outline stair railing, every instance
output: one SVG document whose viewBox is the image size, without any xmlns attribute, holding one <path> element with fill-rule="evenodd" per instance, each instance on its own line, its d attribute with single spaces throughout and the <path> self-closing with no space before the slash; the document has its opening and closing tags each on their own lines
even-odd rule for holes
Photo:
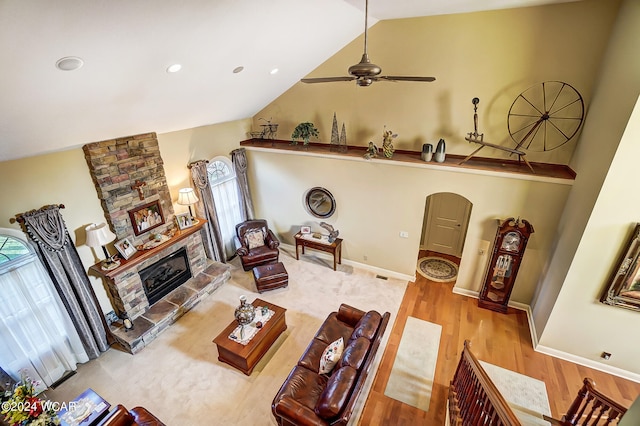
<svg viewBox="0 0 640 426">
<path fill-rule="evenodd" d="M 464 346 L 456 371 L 450 384 L 448 397 L 450 426 L 476 425 L 507 426 L 520 426 L 521 424 L 496 387 L 471 351 L 469 341 L 465 339 Z"/>
</svg>

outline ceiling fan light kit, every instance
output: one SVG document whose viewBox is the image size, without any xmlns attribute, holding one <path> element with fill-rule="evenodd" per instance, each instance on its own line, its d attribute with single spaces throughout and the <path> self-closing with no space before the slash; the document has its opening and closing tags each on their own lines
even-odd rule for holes
<svg viewBox="0 0 640 426">
<path fill-rule="evenodd" d="M 368 0 L 365 0 L 365 19 L 364 42 L 364 51 L 360 62 L 348 68 L 349 76 L 333 77 L 307 78 L 300 79 L 304 83 L 318 83 L 348 81 L 355 81 L 358 86 L 364 87 L 369 86 L 375 81 L 402 81 L 425 82 L 430 82 L 435 81 L 435 77 L 409 76 L 388 76 L 380 75 L 382 71 L 381 67 L 372 63 L 369 59 L 367 51 L 368 37 L 368 30 L 367 26 L 368 18 Z"/>
</svg>

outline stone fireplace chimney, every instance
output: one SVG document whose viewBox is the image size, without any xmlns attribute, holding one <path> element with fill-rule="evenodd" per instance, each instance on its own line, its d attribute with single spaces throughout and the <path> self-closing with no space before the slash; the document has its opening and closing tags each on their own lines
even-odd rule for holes
<svg viewBox="0 0 640 426">
<path fill-rule="evenodd" d="M 136 246 L 149 240 L 149 232 L 135 237 L 129 214 L 130 210 L 158 199 L 165 220 L 164 224 L 154 229 L 154 233 L 164 233 L 174 227 L 174 212 L 164 170 L 156 133 L 148 133 L 87 144 L 82 147 L 100 200 L 108 222 L 119 239 L 129 237 Z"/>
</svg>

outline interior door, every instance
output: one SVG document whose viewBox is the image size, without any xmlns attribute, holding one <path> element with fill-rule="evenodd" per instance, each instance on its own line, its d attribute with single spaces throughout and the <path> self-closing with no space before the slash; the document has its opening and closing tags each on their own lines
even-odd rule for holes
<svg viewBox="0 0 640 426">
<path fill-rule="evenodd" d="M 459 195 L 451 193 L 439 193 L 428 196 L 426 225 L 424 231 L 423 248 L 445 254 L 461 257 L 464 240 L 466 233 L 471 207 L 471 203 L 465 198 Z"/>
</svg>

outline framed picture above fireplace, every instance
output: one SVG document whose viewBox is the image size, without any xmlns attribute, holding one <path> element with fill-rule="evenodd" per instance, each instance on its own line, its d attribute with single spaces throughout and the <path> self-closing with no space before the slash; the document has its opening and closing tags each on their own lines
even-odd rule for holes
<svg viewBox="0 0 640 426">
<path fill-rule="evenodd" d="M 162 210 L 159 201 L 156 200 L 137 207 L 128 211 L 128 212 L 135 235 L 140 235 L 163 224 L 165 222 Z"/>
</svg>

